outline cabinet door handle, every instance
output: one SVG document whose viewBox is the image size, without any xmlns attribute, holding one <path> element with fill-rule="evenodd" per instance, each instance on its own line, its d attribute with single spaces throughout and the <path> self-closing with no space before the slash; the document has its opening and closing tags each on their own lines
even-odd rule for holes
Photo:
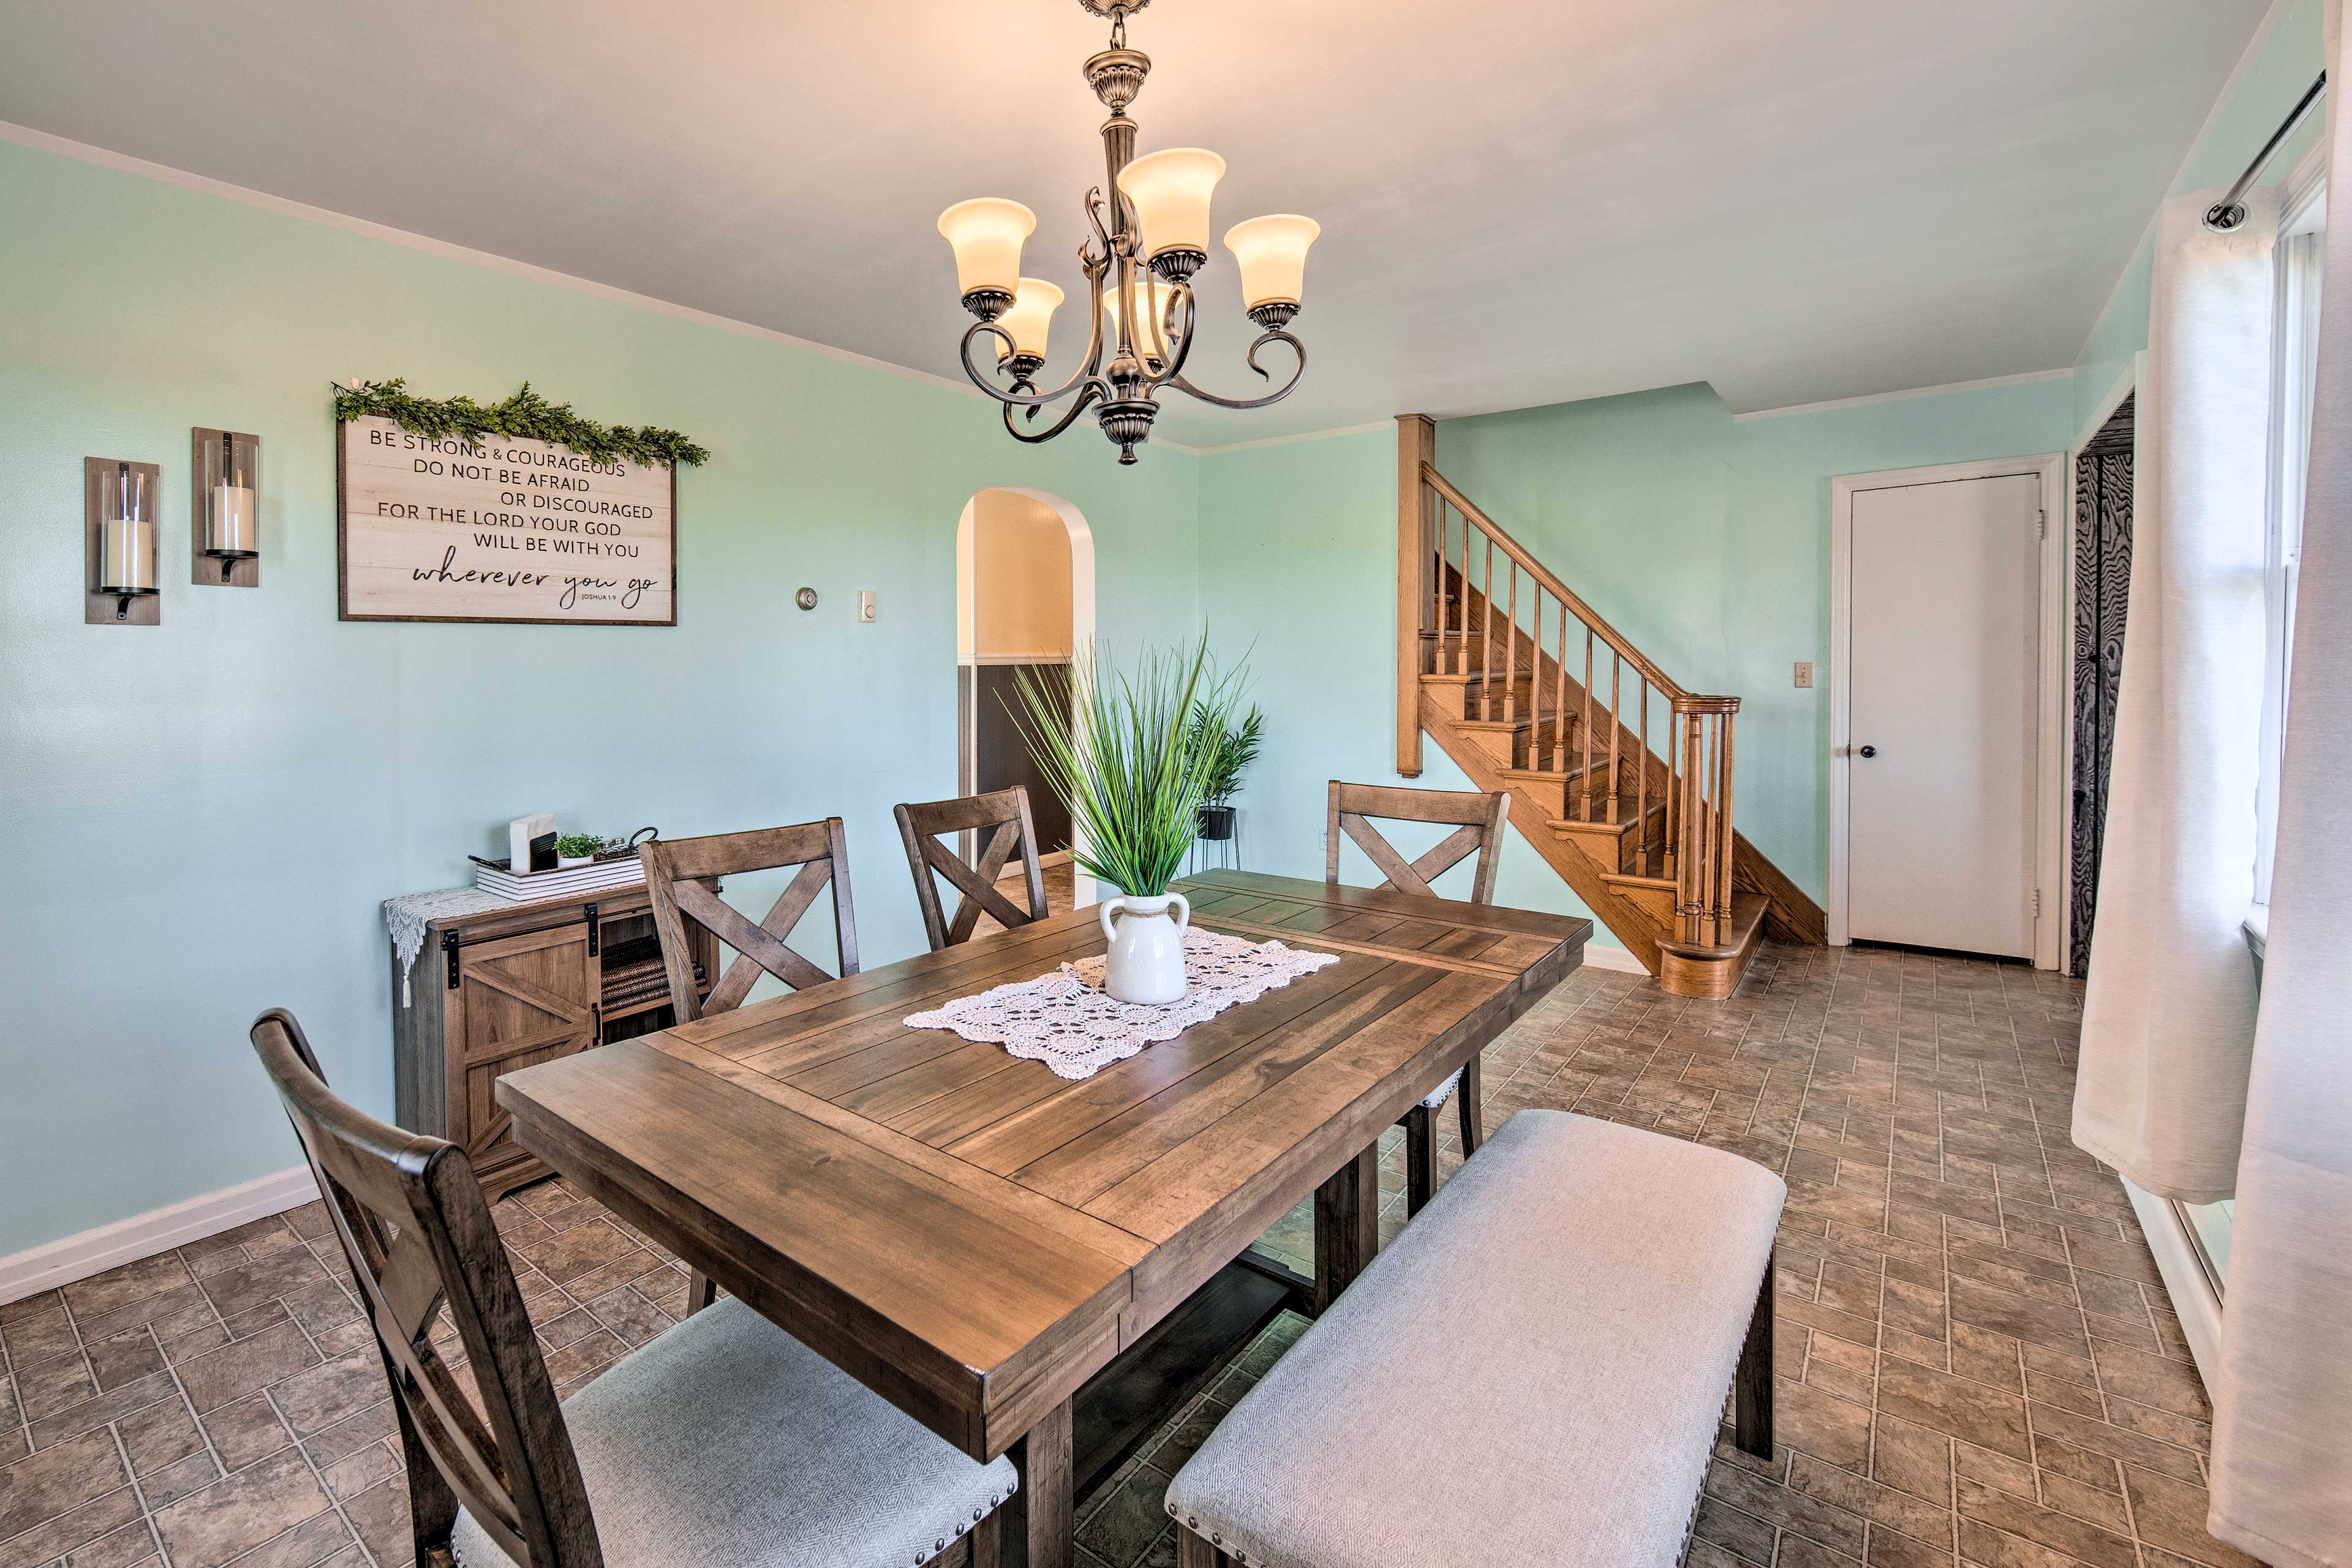
<svg viewBox="0 0 2352 1568">
<path fill-rule="evenodd" d="M 592 1016 L 591 1048 L 602 1045 L 602 1020 L 601 1003 L 591 1003 Z"/>
</svg>

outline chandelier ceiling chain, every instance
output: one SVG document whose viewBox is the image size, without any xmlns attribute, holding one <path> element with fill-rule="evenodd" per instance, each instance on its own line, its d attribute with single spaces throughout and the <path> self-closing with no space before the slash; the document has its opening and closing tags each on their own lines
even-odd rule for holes
<svg viewBox="0 0 2352 1568">
<path fill-rule="evenodd" d="M 1001 403 L 1006 429 L 1024 443 L 1050 441 L 1090 408 L 1127 465 L 1152 428 L 1160 388 L 1171 386 L 1202 402 L 1234 409 L 1262 408 L 1289 395 L 1303 375 L 1307 352 L 1286 329 L 1299 310 L 1306 252 L 1320 230 L 1311 218 L 1276 214 L 1235 225 L 1223 237 L 1237 262 L 1247 314 L 1260 330 L 1244 361 L 1263 381 L 1274 379 L 1258 356 L 1272 342 L 1286 344 L 1297 359 L 1286 381 L 1265 396 L 1234 400 L 1203 390 L 1183 377 L 1196 327 L 1192 279 L 1208 261 L 1209 199 L 1226 165 L 1217 155 L 1201 149 L 1175 149 L 1136 156 L 1137 122 L 1126 114 L 1151 69 L 1149 57 L 1127 45 L 1126 20 L 1150 0 L 1077 0 L 1084 10 L 1112 21 L 1108 46 L 1084 62 L 1084 77 L 1110 114 L 1101 128 L 1109 187 L 1090 187 L 1083 205 L 1091 236 L 1078 247 L 1089 326 L 1086 358 L 1066 382 L 1048 393 L 1038 389 L 1051 318 L 1065 295 L 1048 280 L 1020 276 L 1021 249 L 1035 226 L 1034 214 L 1018 202 L 989 197 L 959 203 L 942 214 L 938 226 L 955 252 L 962 304 L 977 319 L 961 340 L 961 360 L 971 380 Z M 997 369 L 1012 378 L 1003 388 L 974 362 L 974 345 L 983 335 L 995 340 Z M 1043 429 L 1023 430 L 1013 414 L 1034 426 L 1044 408 L 1067 398 L 1070 406 Z"/>
</svg>

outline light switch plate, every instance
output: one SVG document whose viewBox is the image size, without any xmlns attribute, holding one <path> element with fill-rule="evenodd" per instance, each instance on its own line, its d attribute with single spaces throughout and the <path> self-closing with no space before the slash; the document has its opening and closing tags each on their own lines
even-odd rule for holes
<svg viewBox="0 0 2352 1568">
<path fill-rule="evenodd" d="M 875 591 L 859 591 L 856 601 L 857 619 L 862 623 L 871 623 L 878 619 Z"/>
<path fill-rule="evenodd" d="M 1810 689 L 1815 687 L 1815 664 L 1811 661 L 1797 662 L 1794 667 L 1794 685 L 1796 689 Z"/>
</svg>

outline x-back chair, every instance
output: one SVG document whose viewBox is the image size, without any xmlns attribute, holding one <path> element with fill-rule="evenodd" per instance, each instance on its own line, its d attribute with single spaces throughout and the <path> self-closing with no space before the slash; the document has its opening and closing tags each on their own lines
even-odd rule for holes
<svg viewBox="0 0 2352 1568">
<path fill-rule="evenodd" d="M 987 794 L 925 804 L 901 804 L 895 808 L 931 951 L 968 942 L 984 912 L 1010 929 L 1045 918 L 1047 908 L 1034 826 L 1025 787 L 1017 786 Z M 1022 857 L 1029 908 L 1024 911 L 1004 898 L 995 885 L 1016 849 Z M 966 863 L 940 836 L 994 829 L 980 850 L 977 866 Z M 948 881 L 961 895 L 952 918 L 944 915 L 933 873 Z"/>
<path fill-rule="evenodd" d="M 823 891 L 832 888 L 839 975 L 857 973 L 857 950 L 843 820 L 835 817 L 801 825 L 676 840 L 650 840 L 639 847 L 677 1023 L 739 1007 L 764 972 L 795 989 L 835 978 L 786 944 L 784 940 Z M 722 878 L 796 867 L 799 871 L 764 918 L 755 923 L 720 900 L 714 885 Z M 700 924 L 738 955 L 705 998 L 698 994 L 685 921 Z"/>
<path fill-rule="evenodd" d="M 735 1300 L 674 1326 L 559 1403 L 502 1243 L 470 1163 L 459 1145 L 377 1121 L 334 1096 L 293 1016 L 275 1009 L 257 1019 L 250 1038 L 301 1142 L 381 1353 L 401 1435 L 418 1568 L 796 1568 L 804 1563 L 958 1563 L 994 1554 L 995 1509 L 1016 1485 L 1011 1463 L 972 1461 Z M 445 1306 L 463 1354 L 463 1381 L 432 1339 Z"/>
<path fill-rule="evenodd" d="M 1349 784 L 1335 780 L 1328 786 L 1326 881 L 1338 883 L 1342 836 L 1360 847 L 1385 879 L 1381 887 L 1433 897 L 1432 881 L 1475 853 L 1470 902 L 1491 904 L 1508 799 L 1503 793 L 1448 792 Z M 1483 1142 L 1480 1058 L 1475 1054 L 1461 1070 L 1448 1079 L 1399 1123 L 1407 1132 L 1408 1214 L 1417 1214 L 1435 1191 L 1436 1152 L 1433 1117 L 1450 1097 L 1456 1099 L 1465 1159 Z M 1454 826 L 1456 830 L 1409 862 L 1373 826 L 1374 819 Z"/>
<path fill-rule="evenodd" d="M 676 840 L 649 840 L 639 847 L 677 1023 L 730 1011 L 740 1005 L 764 972 L 794 990 L 835 978 L 789 946 L 784 940 L 828 886 L 833 893 L 838 972 L 843 978 L 857 973 L 858 958 L 843 821 L 835 816 L 819 822 Z M 719 879 L 796 867 L 797 873 L 765 917 L 755 923 L 719 898 Z M 705 997 L 698 993 L 686 921 L 691 920 L 738 954 Z M 698 1269 L 691 1275 L 688 1310 L 698 1311 L 716 1299 L 716 1285 Z"/>
</svg>

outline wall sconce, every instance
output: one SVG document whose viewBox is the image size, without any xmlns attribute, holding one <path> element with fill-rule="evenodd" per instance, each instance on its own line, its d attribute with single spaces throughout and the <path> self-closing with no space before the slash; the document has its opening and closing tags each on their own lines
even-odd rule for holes
<svg viewBox="0 0 2352 1568">
<path fill-rule="evenodd" d="M 162 622 L 155 510 L 161 472 L 157 465 L 94 458 L 85 458 L 86 544 L 86 623 L 154 626 Z"/>
<path fill-rule="evenodd" d="M 260 580 L 259 531 L 259 439 L 257 436 L 197 426 L 192 430 L 192 583 L 200 585 L 258 586 Z"/>
</svg>

